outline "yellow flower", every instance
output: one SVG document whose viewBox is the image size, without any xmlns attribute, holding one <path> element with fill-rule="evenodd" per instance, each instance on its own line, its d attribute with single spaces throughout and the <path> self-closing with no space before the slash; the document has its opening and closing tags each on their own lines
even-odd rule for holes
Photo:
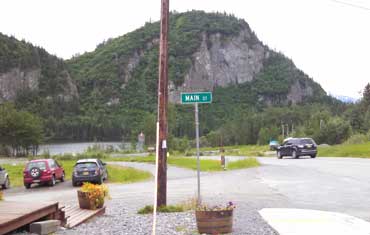
<svg viewBox="0 0 370 235">
<path fill-rule="evenodd" d="M 89 200 L 94 203 L 94 207 L 96 208 L 97 207 L 102 203 L 104 202 L 104 198 L 106 198 L 110 199 L 108 186 L 104 185 L 96 185 L 91 183 L 85 182 L 87 183 L 84 183 L 80 190 L 83 192 L 87 193 Z"/>
</svg>

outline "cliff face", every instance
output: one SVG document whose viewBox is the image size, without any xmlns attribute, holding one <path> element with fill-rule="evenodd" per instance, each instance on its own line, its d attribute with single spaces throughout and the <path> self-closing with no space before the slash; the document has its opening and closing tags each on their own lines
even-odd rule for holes
<svg viewBox="0 0 370 235">
<path fill-rule="evenodd" d="M 14 68 L 9 71 L 5 73 L 0 74 L 0 102 L 9 101 L 15 100 L 17 96 L 17 93 L 23 90 L 29 90 L 34 91 L 38 89 L 39 81 L 41 74 L 41 69 L 30 69 L 26 71 L 22 71 L 18 68 Z"/>
<path fill-rule="evenodd" d="M 40 91 L 39 86 L 40 80 L 42 76 L 41 68 L 30 69 L 22 70 L 18 68 L 13 68 L 8 72 L 0 74 L 0 103 L 7 101 L 15 101 L 18 95 L 23 92 L 34 92 L 38 93 Z M 65 102 L 69 102 L 75 99 L 78 99 L 78 95 L 77 88 L 75 84 L 69 75 L 68 71 L 64 70 L 57 77 L 60 83 L 60 89 L 55 93 L 51 91 L 47 92 L 49 94 L 44 98 L 51 99 L 54 97 L 58 97 L 58 99 Z"/>
<path fill-rule="evenodd" d="M 185 77 L 184 82 L 181 86 L 177 87 L 172 83 L 170 87 L 170 100 L 173 102 L 179 102 L 180 93 L 190 91 L 211 91 L 216 87 L 225 87 L 252 81 L 263 67 L 263 62 L 269 55 L 268 49 L 252 35 L 248 29 L 243 29 L 238 36 L 230 37 L 226 37 L 219 33 L 209 35 L 202 33 L 202 42 L 199 49 L 192 57 L 192 65 Z"/>
<path fill-rule="evenodd" d="M 19 95 L 26 93 L 38 94 L 44 98 L 51 99 L 58 99 L 62 101 L 68 102 L 78 98 L 77 88 L 69 73 L 65 67 L 64 62 L 56 57 L 49 54 L 41 48 L 35 47 L 28 43 L 0 34 L 0 102 L 11 101 L 15 101 Z"/>
</svg>

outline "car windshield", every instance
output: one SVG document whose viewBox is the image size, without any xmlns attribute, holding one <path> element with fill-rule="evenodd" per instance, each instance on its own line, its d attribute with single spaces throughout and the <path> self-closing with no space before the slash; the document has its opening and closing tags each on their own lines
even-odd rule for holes
<svg viewBox="0 0 370 235">
<path fill-rule="evenodd" d="M 27 170 L 29 170 L 35 167 L 36 167 L 42 170 L 46 170 L 46 164 L 47 163 L 43 162 L 39 161 L 41 162 L 32 162 L 28 163 Z"/>
<path fill-rule="evenodd" d="M 75 168 L 80 169 L 85 168 L 92 169 L 97 167 L 97 164 L 93 162 L 85 162 L 81 163 L 77 163 L 75 167 Z"/>
<path fill-rule="evenodd" d="M 300 142 L 300 144 L 314 144 L 314 141 L 311 139 L 302 139 L 298 142 Z"/>
</svg>

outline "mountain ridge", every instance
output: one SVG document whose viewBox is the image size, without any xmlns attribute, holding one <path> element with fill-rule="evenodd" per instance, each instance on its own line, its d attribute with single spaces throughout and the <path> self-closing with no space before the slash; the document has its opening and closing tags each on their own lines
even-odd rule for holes
<svg viewBox="0 0 370 235">
<path fill-rule="evenodd" d="M 26 45 L 28 55 L 19 54 L 15 56 L 17 60 L 9 69 L 21 68 L 31 57 L 31 65 L 42 71 L 33 76 L 39 78 L 40 89 L 29 89 L 33 95 L 24 97 L 23 92 L 8 100 L 15 102 L 20 109 L 25 109 L 44 117 L 49 138 L 83 139 L 132 138 L 140 129 L 154 129 L 148 124 L 153 125 L 155 121 L 158 66 L 158 52 L 159 22 L 146 24 L 135 31 L 99 44 L 96 49 L 65 61 L 50 55 L 43 49 Z M 169 59 L 170 97 L 175 105 L 178 101 L 179 93 L 183 91 L 210 90 L 214 91 L 215 103 L 204 108 L 204 113 L 211 113 L 229 105 L 225 112 L 238 112 L 242 109 L 256 109 L 260 111 L 269 106 L 284 106 L 322 101 L 328 99 L 324 90 L 315 82 L 295 66 L 293 62 L 281 54 L 271 50 L 259 40 L 246 22 L 231 15 L 198 11 L 170 14 Z M 187 117 L 186 125 L 190 125 L 187 108 L 179 106 L 170 106 L 171 112 L 176 113 L 173 118 Z M 208 120 L 210 124 L 205 127 L 208 131 L 214 130 L 232 114 L 226 113 L 214 120 Z M 192 135 L 189 127 L 183 127 L 179 124 L 173 131 L 175 136 Z M 42 57 L 33 56 L 33 52 L 43 53 Z M 14 81 L 23 79 L 22 77 L 12 76 Z M 2 61 L 8 60 L 0 54 Z M 0 74 L 0 83 L 2 77 L 5 72 Z M 16 43 L 24 45 L 20 40 Z M 181 127 L 188 131 L 180 131 Z M 19 73 L 25 73 L 26 68 Z M 1 53 L 5 48 L 0 48 Z"/>
</svg>

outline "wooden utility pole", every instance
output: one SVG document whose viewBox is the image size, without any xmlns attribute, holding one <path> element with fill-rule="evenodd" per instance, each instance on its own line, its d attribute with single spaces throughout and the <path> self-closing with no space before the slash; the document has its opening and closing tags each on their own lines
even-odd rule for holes
<svg viewBox="0 0 370 235">
<path fill-rule="evenodd" d="M 161 0 L 161 12 L 160 35 L 159 67 L 158 94 L 158 121 L 159 125 L 158 142 L 158 148 L 157 153 L 158 162 L 157 175 L 158 173 L 157 182 L 157 206 L 166 205 L 167 193 L 167 134 L 168 130 L 167 125 L 167 113 L 168 91 L 168 40 L 169 18 L 169 0 Z"/>
</svg>

